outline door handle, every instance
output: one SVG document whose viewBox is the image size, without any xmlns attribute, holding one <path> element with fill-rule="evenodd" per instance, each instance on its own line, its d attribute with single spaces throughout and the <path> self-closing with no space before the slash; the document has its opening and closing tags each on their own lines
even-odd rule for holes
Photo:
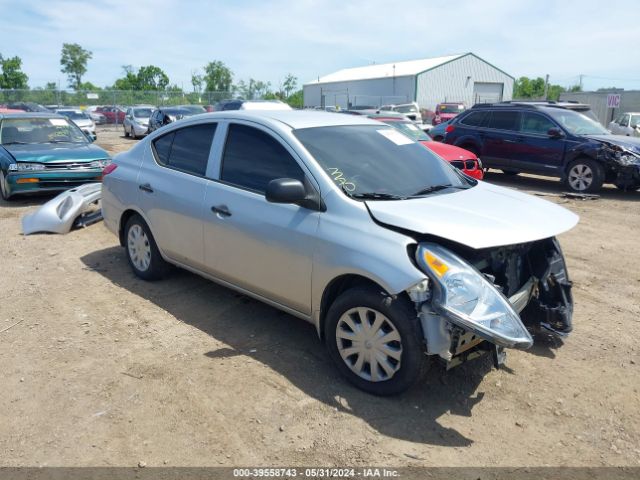
<svg viewBox="0 0 640 480">
<path fill-rule="evenodd" d="M 211 208 L 212 212 L 213 212 L 222 216 L 228 217 L 232 215 L 230 211 L 226 205 L 220 205 L 216 206 L 212 206 Z"/>
<path fill-rule="evenodd" d="M 144 184 L 139 185 L 139 189 L 146 192 L 151 193 L 155 192 L 149 183 L 146 183 Z"/>
</svg>

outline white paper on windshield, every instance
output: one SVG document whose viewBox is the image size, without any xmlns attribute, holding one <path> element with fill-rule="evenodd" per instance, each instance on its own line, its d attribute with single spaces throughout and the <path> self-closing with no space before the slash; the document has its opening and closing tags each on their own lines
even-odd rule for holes
<svg viewBox="0 0 640 480">
<path fill-rule="evenodd" d="M 402 145 L 413 144 L 414 141 L 400 132 L 394 129 L 390 128 L 390 129 L 377 130 L 378 134 L 379 133 L 397 145 L 401 146 Z"/>
<path fill-rule="evenodd" d="M 417 127 L 413 124 L 406 124 L 406 127 L 410 130 L 415 131 L 419 131 L 418 127 Z"/>
<path fill-rule="evenodd" d="M 55 126 L 66 126 L 67 124 L 66 120 L 62 119 L 58 119 L 52 118 L 53 119 L 49 119 L 50 123 Z"/>
</svg>

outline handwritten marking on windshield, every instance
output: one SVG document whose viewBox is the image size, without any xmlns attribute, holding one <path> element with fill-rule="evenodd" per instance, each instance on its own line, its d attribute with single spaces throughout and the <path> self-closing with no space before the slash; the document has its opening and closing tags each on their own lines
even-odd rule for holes
<svg viewBox="0 0 640 480">
<path fill-rule="evenodd" d="M 328 168 L 327 170 L 329 171 L 331 176 L 335 182 L 343 187 L 347 191 L 352 192 L 356 190 L 356 186 L 353 182 L 349 182 L 344 176 L 343 172 L 336 168 Z"/>
</svg>

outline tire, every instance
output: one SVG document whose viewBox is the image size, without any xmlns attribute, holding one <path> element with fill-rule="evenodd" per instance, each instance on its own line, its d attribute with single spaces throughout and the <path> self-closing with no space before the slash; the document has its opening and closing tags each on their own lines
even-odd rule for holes
<svg viewBox="0 0 640 480">
<path fill-rule="evenodd" d="M 516 176 L 520 173 L 519 172 L 510 170 L 506 170 L 502 169 L 503 174 L 510 176 Z"/>
<path fill-rule="evenodd" d="M 135 274 L 142 279 L 150 281 L 162 279 L 168 272 L 170 266 L 162 257 L 157 247 L 157 245 L 146 223 L 141 216 L 135 214 L 127 221 L 124 232 L 125 246 L 128 261 Z"/>
<path fill-rule="evenodd" d="M 135 133 L 135 129 L 132 125 L 131 128 L 130 137 L 134 140 L 138 139 L 137 138 L 136 134 Z"/>
<path fill-rule="evenodd" d="M 602 186 L 604 182 L 604 171 L 601 165 L 593 160 L 588 158 L 578 158 L 570 163 L 567 168 L 566 175 L 565 184 L 571 191 L 579 193 L 592 193 L 598 191 Z"/>
<path fill-rule="evenodd" d="M 129 133 L 126 128 L 126 126 L 123 126 L 124 131 L 124 135 L 127 139 L 129 137 Z"/>
<path fill-rule="evenodd" d="M 324 330 L 326 345 L 330 356 L 342 375 L 358 388 L 372 394 L 384 396 L 398 394 L 408 389 L 421 375 L 421 371 L 426 363 L 422 330 L 415 310 L 408 299 L 401 297 L 391 299 L 378 289 L 371 287 L 356 287 L 346 291 L 337 298 L 328 310 Z M 360 333 L 362 341 L 357 342 L 346 337 L 356 337 L 353 332 Z M 386 343 L 379 341 L 385 337 L 389 339 Z M 377 359 L 375 366 L 369 361 Z M 362 353 L 358 353 L 359 347 Z"/>
<path fill-rule="evenodd" d="M 0 195 L 4 201 L 10 201 L 12 197 L 11 195 L 7 193 L 5 178 L 4 174 L 5 173 L 0 170 Z"/>
</svg>

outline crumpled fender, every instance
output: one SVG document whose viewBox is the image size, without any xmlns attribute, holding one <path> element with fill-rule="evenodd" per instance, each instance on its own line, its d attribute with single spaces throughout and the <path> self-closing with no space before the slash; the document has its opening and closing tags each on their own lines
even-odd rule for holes
<svg viewBox="0 0 640 480">
<path fill-rule="evenodd" d="M 60 233 L 61 234 L 68 233 L 75 224 L 85 226 L 98 221 L 102 219 L 102 214 L 100 209 L 95 210 L 94 206 L 101 198 L 101 183 L 91 183 L 65 191 L 40 207 L 37 211 L 23 216 L 22 221 L 22 229 L 24 235 L 40 232 Z"/>
</svg>

